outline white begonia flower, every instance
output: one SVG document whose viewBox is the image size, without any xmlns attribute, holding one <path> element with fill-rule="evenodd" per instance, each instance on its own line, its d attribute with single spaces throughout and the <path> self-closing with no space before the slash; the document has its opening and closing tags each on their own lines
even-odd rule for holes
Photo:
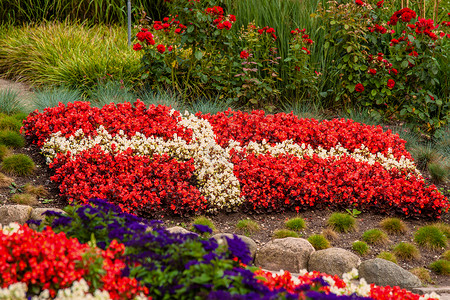
<svg viewBox="0 0 450 300">
<path fill-rule="evenodd" d="M 19 232 L 20 228 L 20 225 L 16 222 L 12 222 L 8 225 L 6 225 L 2 227 L 1 223 L 0 226 L 0 230 L 2 230 L 4 234 L 9 235 L 13 234 L 14 233 Z"/>
<path fill-rule="evenodd" d="M 0 288 L 0 300 L 21 300 L 26 299 L 27 286 L 26 284 L 21 282 L 17 282 L 5 288 Z"/>
</svg>

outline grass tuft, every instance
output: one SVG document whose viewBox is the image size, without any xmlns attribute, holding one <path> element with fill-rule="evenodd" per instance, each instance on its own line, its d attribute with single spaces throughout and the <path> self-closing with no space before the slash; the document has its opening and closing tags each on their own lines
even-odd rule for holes
<svg viewBox="0 0 450 300">
<path fill-rule="evenodd" d="M 32 174 L 35 168 L 35 165 L 33 161 L 29 156 L 22 154 L 15 154 L 4 158 L 4 159 L 1 165 L 1 169 L 5 172 L 11 174 L 19 176 L 24 176 Z"/>
<path fill-rule="evenodd" d="M 380 223 L 381 228 L 387 232 L 389 234 L 393 234 L 398 235 L 406 233 L 408 229 L 404 222 L 401 219 L 397 218 L 384 218 Z"/>
<path fill-rule="evenodd" d="M 20 148 L 25 146 L 25 139 L 17 132 L 9 130 L 1 130 L 0 133 L 0 144 L 11 147 L 16 148 Z"/>
<path fill-rule="evenodd" d="M 372 229 L 365 231 L 362 236 L 362 240 L 372 245 L 386 245 L 389 241 L 387 235 L 382 231 L 378 229 Z"/>
<path fill-rule="evenodd" d="M 119 82 L 109 80 L 105 82 L 101 80 L 97 85 L 91 92 L 90 98 L 92 106 L 101 107 L 108 104 L 113 103 L 121 103 L 128 102 L 133 103 L 137 99 L 129 89 Z"/>
<path fill-rule="evenodd" d="M 76 89 L 70 89 L 64 86 L 60 86 L 58 87 L 50 87 L 46 88 L 36 91 L 32 100 L 34 108 L 42 112 L 45 108 L 58 106 L 60 102 L 64 104 L 71 103 L 77 101 L 83 101 L 82 95 L 80 91 Z"/>
<path fill-rule="evenodd" d="M 450 239 L 450 225 L 446 223 L 440 222 L 435 223 L 431 224 L 436 227 L 440 230 L 441 230 L 443 234 L 448 238 L 446 239 Z"/>
<path fill-rule="evenodd" d="M 0 144 L 0 161 L 2 161 L 5 157 L 9 155 L 10 152 L 7 146 L 3 145 Z"/>
<path fill-rule="evenodd" d="M 289 237 L 293 237 L 298 238 L 299 236 L 297 232 L 290 230 L 282 229 L 280 230 L 276 230 L 273 234 L 273 238 L 278 239 Z"/>
<path fill-rule="evenodd" d="M 328 240 L 333 241 L 337 240 L 338 239 L 338 235 L 335 231 L 330 228 L 326 228 L 322 230 L 322 235 L 328 239 Z"/>
<path fill-rule="evenodd" d="M 14 180 L 11 178 L 2 173 L 0 173 L 0 188 L 6 188 L 10 186 L 13 182 Z"/>
<path fill-rule="evenodd" d="M 0 130 L 9 130 L 14 131 L 19 133 L 20 129 L 22 126 L 22 122 L 14 117 L 15 116 L 3 116 L 1 117 L 0 118 Z"/>
<path fill-rule="evenodd" d="M 442 255 L 442 258 L 446 260 L 450 261 L 450 250 L 445 251 Z"/>
<path fill-rule="evenodd" d="M 12 201 L 18 204 L 20 204 L 32 206 L 37 205 L 38 203 L 36 195 L 25 193 L 23 194 L 16 194 L 12 197 Z"/>
<path fill-rule="evenodd" d="M 307 239 L 315 249 L 316 250 L 320 250 L 330 248 L 330 243 L 323 235 L 319 234 L 314 234 L 316 235 L 312 235 Z"/>
<path fill-rule="evenodd" d="M 304 219 L 299 217 L 295 217 L 290 219 L 285 222 L 285 227 L 290 230 L 297 231 L 299 231 L 306 228 L 306 223 Z"/>
<path fill-rule="evenodd" d="M 43 185 L 41 185 L 35 186 L 29 183 L 28 183 L 24 185 L 24 191 L 29 194 L 32 194 L 38 197 L 44 197 L 49 195 L 49 193 Z"/>
<path fill-rule="evenodd" d="M 181 111 L 179 112 L 184 112 L 184 107 L 182 99 L 174 94 L 167 92 L 156 92 L 158 93 L 145 91 L 145 92 L 141 93 L 139 97 L 139 99 L 147 105 L 152 105 L 159 106 L 157 105 L 169 106 L 176 110 Z"/>
<path fill-rule="evenodd" d="M 438 250 L 447 247 L 448 243 L 447 238 L 443 232 L 437 227 L 432 225 L 427 225 L 429 226 L 424 226 L 418 229 L 414 235 L 414 241 L 419 245 L 426 248 L 433 250 Z"/>
<path fill-rule="evenodd" d="M 328 225 L 334 230 L 339 232 L 346 233 L 352 231 L 356 229 L 356 222 L 355 218 L 348 214 L 342 213 L 333 213 L 328 220 Z"/>
<path fill-rule="evenodd" d="M 10 88 L 5 90 L 0 90 L 0 112 L 8 115 L 12 115 L 19 112 L 24 111 L 24 107 L 22 106 L 21 102 L 18 98 L 18 92 L 14 91 Z"/>
<path fill-rule="evenodd" d="M 450 261 L 441 259 L 430 264 L 429 267 L 431 270 L 440 275 L 450 275 Z"/>
<path fill-rule="evenodd" d="M 193 220 L 192 225 L 194 225 L 195 224 L 207 226 L 214 232 L 215 230 L 216 232 L 216 228 L 213 222 L 208 218 L 204 216 L 201 216 L 197 217 Z M 196 231 L 194 227 L 192 226 L 191 229 L 191 231 Z"/>
<path fill-rule="evenodd" d="M 364 256 L 369 253 L 370 247 L 365 242 L 361 241 L 355 241 L 352 245 L 352 247 L 353 251 L 357 252 L 359 255 Z"/>
<path fill-rule="evenodd" d="M 28 117 L 28 113 L 24 112 L 19 112 L 11 116 L 13 117 L 21 122 L 27 118 Z"/>
<path fill-rule="evenodd" d="M 449 178 L 450 174 L 450 167 L 444 163 L 437 163 L 433 162 L 428 165 L 428 171 L 430 172 L 431 178 L 434 183 L 442 183 L 446 181 Z"/>
<path fill-rule="evenodd" d="M 415 260 L 419 258 L 420 258 L 420 253 L 416 246 L 410 243 L 406 242 L 400 242 L 393 248 L 393 252 L 396 256 L 397 258 L 405 260 Z"/>
<path fill-rule="evenodd" d="M 411 150 L 411 154 L 413 157 L 416 163 L 418 169 L 422 170 L 426 170 L 429 163 L 436 160 L 439 156 L 439 154 L 436 149 L 435 149 L 431 143 L 429 143 L 425 145 L 419 145 L 415 147 Z"/>
<path fill-rule="evenodd" d="M 421 267 L 417 267 L 419 268 L 414 268 L 409 271 L 416 276 L 421 280 L 422 284 L 425 284 L 432 283 L 431 277 L 430 275 L 430 271 L 425 268 Z"/>
<path fill-rule="evenodd" d="M 259 231 L 260 229 L 259 224 L 256 222 L 252 220 L 246 219 L 242 220 L 241 220 L 236 224 L 236 228 L 240 231 L 244 232 L 245 236 L 246 234 L 247 236 Z"/>
<path fill-rule="evenodd" d="M 188 111 L 194 114 L 198 112 L 200 112 L 203 114 L 216 114 L 216 113 L 228 110 L 229 107 L 234 108 L 231 101 L 228 101 L 222 100 L 218 98 L 212 99 L 201 97 L 187 107 Z"/>
<path fill-rule="evenodd" d="M 396 264 L 397 264 L 397 260 L 396 256 L 393 253 L 389 252 L 383 251 L 376 257 L 379 258 L 384 259 L 392 262 Z"/>
</svg>

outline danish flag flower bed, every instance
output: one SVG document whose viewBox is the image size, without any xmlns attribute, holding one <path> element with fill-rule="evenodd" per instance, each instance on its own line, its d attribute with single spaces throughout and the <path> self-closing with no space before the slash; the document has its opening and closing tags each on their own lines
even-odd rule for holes
<svg viewBox="0 0 450 300">
<path fill-rule="evenodd" d="M 61 194 L 71 202 L 86 203 L 90 197 L 106 198 L 128 212 L 137 213 L 142 210 L 150 212 L 167 211 L 183 215 L 199 211 L 236 210 L 272 211 L 303 210 L 309 207 L 355 208 L 383 213 L 399 213 L 409 216 L 421 216 L 437 218 L 450 207 L 449 201 L 432 185 L 428 185 L 416 169 L 410 154 L 405 150 L 404 141 L 390 132 L 383 132 L 382 128 L 337 119 L 319 122 L 313 119 L 300 119 L 292 114 L 265 115 L 263 111 L 248 113 L 229 110 L 215 115 L 183 114 L 164 106 L 146 106 L 139 100 L 132 104 L 128 103 L 107 105 L 100 109 L 91 107 L 87 102 L 77 102 L 45 109 L 43 113 L 34 112 L 24 121 L 23 132 L 27 138 L 41 148 L 55 174 L 51 179 L 59 183 Z"/>
</svg>

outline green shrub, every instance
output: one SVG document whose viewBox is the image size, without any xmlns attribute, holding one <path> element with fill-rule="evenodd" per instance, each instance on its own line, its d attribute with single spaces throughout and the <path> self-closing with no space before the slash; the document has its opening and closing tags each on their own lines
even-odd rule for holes
<svg viewBox="0 0 450 300">
<path fill-rule="evenodd" d="M 260 230 L 259 224 L 256 222 L 252 220 L 246 219 L 242 220 L 241 220 L 236 224 L 236 228 L 241 231 L 243 231 L 245 235 L 250 235 Z"/>
<path fill-rule="evenodd" d="M 442 161 L 439 163 L 431 163 L 428 165 L 428 169 L 430 173 L 432 181 L 436 183 L 442 183 L 446 181 L 449 177 L 450 171 L 450 167 L 446 165 Z"/>
<path fill-rule="evenodd" d="M 9 28 L 0 42 L 0 70 L 4 70 L 4 77 L 25 77 L 35 86 L 58 86 L 62 85 L 73 88 L 79 88 L 86 92 L 96 85 L 99 79 L 112 75 L 115 80 L 123 80 L 127 84 L 133 85 L 139 83 L 141 75 L 139 60 L 140 55 L 127 45 L 127 32 L 123 27 L 98 25 L 92 26 L 67 21 L 63 23 L 41 23 Z"/>
<path fill-rule="evenodd" d="M 285 227 L 290 230 L 297 231 L 301 230 L 307 227 L 306 226 L 305 220 L 299 217 L 295 217 L 297 218 L 292 218 L 285 222 Z"/>
<path fill-rule="evenodd" d="M 356 222 L 355 218 L 348 214 L 342 213 L 333 213 L 328 220 L 328 225 L 334 230 L 340 232 L 346 233 L 350 231 L 352 231 L 356 229 Z"/>
<path fill-rule="evenodd" d="M 4 116 L 0 117 L 0 130 L 9 130 L 19 132 L 22 125 L 22 124 L 23 123 L 13 116 Z"/>
<path fill-rule="evenodd" d="M 414 260 L 419 258 L 420 257 L 420 253 L 416 246 L 410 243 L 406 242 L 400 242 L 393 248 L 393 252 L 396 256 L 397 258 L 405 260 Z"/>
<path fill-rule="evenodd" d="M 14 91 L 10 88 L 5 90 L 0 90 L 0 112 L 5 114 L 10 115 L 20 112 L 24 110 L 23 106 L 18 98 L 18 92 Z"/>
<path fill-rule="evenodd" d="M 29 156 L 22 154 L 15 154 L 4 158 L 4 159 L 1 165 L 1 169 L 5 172 L 15 175 L 20 176 L 24 176 L 32 174 L 35 168 L 35 165 L 33 161 Z"/>
<path fill-rule="evenodd" d="M 18 204 L 33 206 L 38 204 L 37 198 L 36 195 L 28 194 L 29 193 L 26 193 L 22 194 L 17 194 L 13 195 L 12 200 L 14 202 Z"/>
<path fill-rule="evenodd" d="M 11 147 L 16 148 L 20 148 L 25 146 L 25 139 L 18 133 L 14 131 L 8 130 L 1 130 L 0 133 L 0 144 Z"/>
<path fill-rule="evenodd" d="M 405 224 L 401 219 L 397 218 L 384 218 L 380 223 L 381 228 L 390 234 L 403 234 L 407 232 L 407 228 Z"/>
<path fill-rule="evenodd" d="M 446 260 L 450 261 L 450 250 L 445 251 L 442 255 L 442 258 Z"/>
<path fill-rule="evenodd" d="M 201 225 L 208 226 L 213 232 L 216 231 L 215 225 L 213 223 L 210 219 L 204 216 L 201 216 L 197 217 L 193 220 L 192 225 L 199 224 L 197 225 Z M 190 230 L 196 232 L 196 230 L 193 226 Z"/>
<path fill-rule="evenodd" d="M 294 231 L 282 229 L 280 230 L 276 230 L 273 234 L 273 238 L 278 239 L 289 237 L 293 237 L 297 238 L 299 237 L 298 233 L 297 233 Z"/>
<path fill-rule="evenodd" d="M 362 236 L 362 240 L 372 245 L 383 245 L 387 244 L 389 240 L 388 239 L 387 235 L 382 231 L 378 229 L 372 229 L 365 231 Z"/>
<path fill-rule="evenodd" d="M 419 268 L 414 268 L 410 270 L 411 273 L 415 275 L 420 279 L 423 284 L 431 283 L 432 282 L 430 274 L 430 271 L 422 267 L 417 267 Z"/>
<path fill-rule="evenodd" d="M 450 261 L 441 259 L 434 262 L 429 265 L 429 268 L 436 273 L 440 275 L 450 275 Z"/>
<path fill-rule="evenodd" d="M 67 87 L 63 86 L 57 87 L 49 87 L 36 91 L 32 100 L 34 108 L 42 112 L 45 108 L 58 106 L 60 102 L 64 104 L 71 103 L 83 100 L 82 96 L 80 91 L 76 89 L 71 89 Z"/>
<path fill-rule="evenodd" d="M 360 241 L 355 241 L 352 245 L 352 249 L 359 254 L 359 255 L 364 256 L 368 253 L 370 249 L 366 242 Z"/>
<path fill-rule="evenodd" d="M 397 264 L 397 259 L 394 254 L 389 252 L 384 251 L 380 253 L 377 257 L 378 258 L 384 259 L 392 262 Z"/>
<path fill-rule="evenodd" d="M 312 235 L 307 239 L 315 249 L 315 250 L 319 250 L 326 249 L 330 247 L 330 243 L 323 235 L 319 234 L 314 234 L 316 235 Z"/>
<path fill-rule="evenodd" d="M 429 249 L 436 250 L 447 247 L 447 238 L 441 230 L 437 227 L 432 225 L 427 225 L 429 226 L 424 226 L 418 229 L 414 235 L 414 241 L 421 246 L 425 247 Z"/>
<path fill-rule="evenodd" d="M 10 151 L 9 151 L 8 147 L 5 146 L 0 144 L 0 161 L 1 161 L 8 155 Z"/>
</svg>

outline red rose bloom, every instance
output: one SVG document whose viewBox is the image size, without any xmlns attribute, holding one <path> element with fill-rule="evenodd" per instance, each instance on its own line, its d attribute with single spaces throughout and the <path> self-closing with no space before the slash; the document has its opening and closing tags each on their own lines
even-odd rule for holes
<svg viewBox="0 0 450 300">
<path fill-rule="evenodd" d="M 362 93 L 364 91 L 364 87 L 363 84 L 359 83 L 357 85 L 356 83 L 355 90 L 356 91 L 360 93 Z"/>
<path fill-rule="evenodd" d="M 178 34 L 179 34 L 183 31 L 182 30 L 181 28 L 177 28 L 176 30 L 175 28 L 175 33 Z"/>
<path fill-rule="evenodd" d="M 230 13 L 229 18 L 230 22 L 236 22 L 236 16 L 235 15 L 231 15 Z"/>
<path fill-rule="evenodd" d="M 142 49 L 142 46 L 138 43 L 137 43 L 133 45 L 133 50 L 138 51 Z"/>
<path fill-rule="evenodd" d="M 388 88 L 390 89 L 394 88 L 395 85 L 395 81 L 393 79 L 389 79 L 387 83 Z"/>
<path fill-rule="evenodd" d="M 164 53 L 166 49 L 164 45 L 160 44 L 157 46 L 157 51 L 162 54 L 163 53 Z"/>
<path fill-rule="evenodd" d="M 379 8 L 383 7 L 384 1 L 385 0 L 382 0 L 376 3 L 376 4 L 378 8 Z"/>
<path fill-rule="evenodd" d="M 243 50 L 244 51 L 241 51 L 240 55 L 241 59 L 247 59 L 249 57 L 249 53 L 247 51 Z"/>
<path fill-rule="evenodd" d="M 398 70 L 394 68 L 392 68 L 389 72 L 389 74 L 392 70 L 392 74 L 393 72 L 395 76 L 396 75 L 398 74 Z"/>
<path fill-rule="evenodd" d="M 368 72 L 369 74 L 374 75 L 378 72 L 374 69 L 369 69 Z"/>
<path fill-rule="evenodd" d="M 308 54 L 309 56 L 310 52 L 306 47 L 302 47 L 302 50 L 306 52 L 306 54 Z"/>
<path fill-rule="evenodd" d="M 228 21 L 227 21 L 223 22 L 224 29 L 225 28 L 228 30 L 230 30 L 232 26 L 232 23 Z"/>
<path fill-rule="evenodd" d="M 223 23 L 218 23 L 217 26 L 218 29 L 224 29 L 225 27 Z"/>
<path fill-rule="evenodd" d="M 364 6 L 364 2 L 360 0 L 355 0 L 355 2 L 357 5 Z"/>
</svg>

